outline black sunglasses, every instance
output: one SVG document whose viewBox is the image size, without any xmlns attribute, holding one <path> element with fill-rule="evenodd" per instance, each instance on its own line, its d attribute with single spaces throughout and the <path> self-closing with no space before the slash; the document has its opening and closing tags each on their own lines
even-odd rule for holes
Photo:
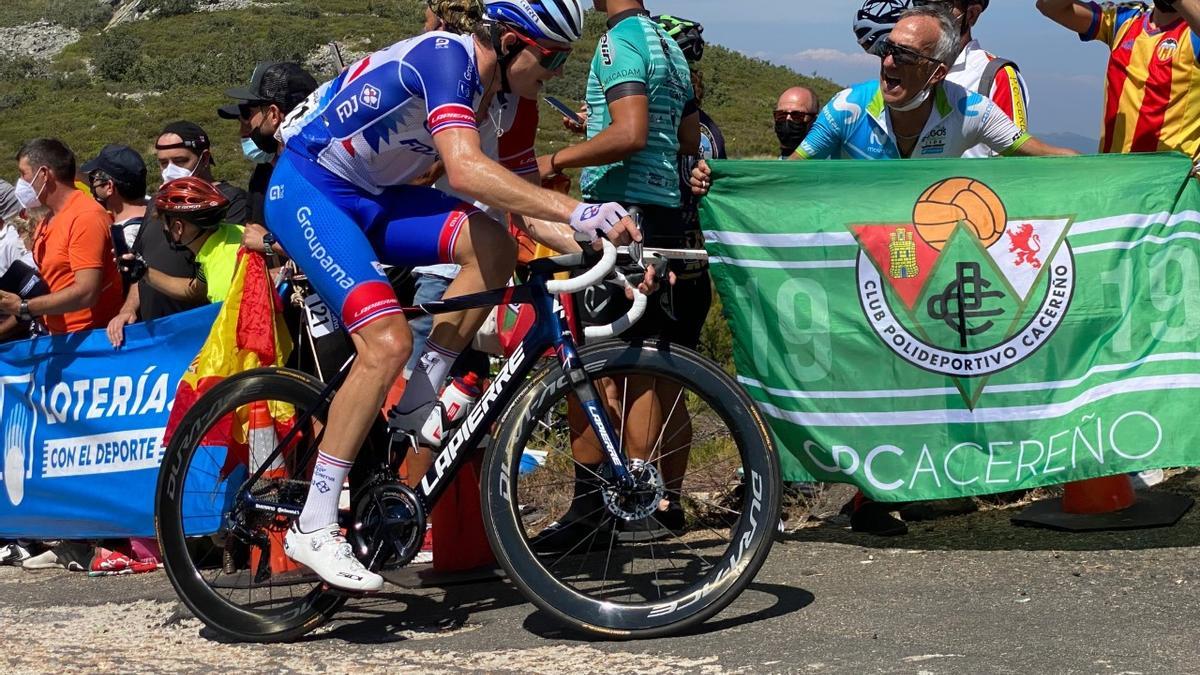
<svg viewBox="0 0 1200 675">
<path fill-rule="evenodd" d="M 910 48 L 892 42 L 890 38 L 885 38 L 877 45 L 876 52 L 881 59 L 891 56 L 896 64 L 902 66 L 909 66 L 916 65 L 924 61 L 936 64 L 944 64 L 939 60 L 925 55 Z"/>
</svg>

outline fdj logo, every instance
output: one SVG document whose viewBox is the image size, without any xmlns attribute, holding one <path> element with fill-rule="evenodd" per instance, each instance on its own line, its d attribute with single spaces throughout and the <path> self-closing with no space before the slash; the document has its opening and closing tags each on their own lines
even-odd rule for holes
<svg viewBox="0 0 1200 675">
<path fill-rule="evenodd" d="M 363 88 L 359 96 L 362 105 L 373 110 L 379 110 L 382 95 L 380 90 L 376 87 L 370 84 L 366 84 Z"/>
<path fill-rule="evenodd" d="M 24 498 L 25 482 L 33 476 L 33 470 L 37 419 L 30 396 L 32 377 L 27 375 L 0 378 L 0 415 L 3 444 L 3 472 L 0 476 L 8 501 L 13 506 L 19 506 Z"/>
<path fill-rule="evenodd" d="M 1075 283 L 1072 253 L 1066 240 L 1071 218 L 1011 218 L 998 194 L 983 183 L 967 178 L 951 178 L 932 185 L 917 198 L 911 223 L 849 225 L 861 247 L 857 264 L 859 296 L 863 311 L 879 339 L 894 353 L 915 367 L 955 378 L 971 406 L 989 375 L 1019 364 L 1047 343 L 1069 309 Z"/>
</svg>

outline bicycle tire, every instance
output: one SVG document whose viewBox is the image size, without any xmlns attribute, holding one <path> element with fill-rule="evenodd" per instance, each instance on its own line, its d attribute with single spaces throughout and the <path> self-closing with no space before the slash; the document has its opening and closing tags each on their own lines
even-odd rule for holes
<svg viewBox="0 0 1200 675">
<path fill-rule="evenodd" d="M 261 368 L 233 376 L 212 387 L 183 417 L 164 454 L 156 495 L 155 524 L 166 573 L 183 604 L 207 626 L 226 638 L 242 642 L 289 642 L 320 626 L 345 603 L 347 597 L 316 588 L 287 609 L 268 612 L 249 611 L 223 598 L 204 580 L 188 549 L 188 537 L 184 534 L 181 492 L 190 465 L 205 432 L 226 415 L 249 402 L 260 400 L 279 401 L 294 404 L 299 412 L 317 406 L 323 386 L 316 378 L 301 372 L 275 368 Z"/>
<path fill-rule="evenodd" d="M 645 639 L 677 633 L 704 622 L 730 604 L 749 585 L 765 561 L 772 544 L 780 510 L 781 488 L 778 458 L 762 415 L 747 394 L 719 367 L 693 350 L 651 342 L 633 343 L 611 341 L 581 349 L 579 356 L 594 382 L 610 373 L 648 375 L 671 379 L 695 391 L 727 423 L 747 473 L 761 478 L 762 494 L 756 497 L 753 490 L 743 489 L 739 503 L 751 517 L 739 517 L 719 564 L 672 597 L 648 602 L 620 604 L 589 597 L 554 575 L 531 548 L 519 511 L 519 467 L 526 443 L 546 412 L 568 396 L 571 387 L 557 362 L 541 367 L 523 386 L 499 423 L 497 437 L 485 454 L 481 500 L 487 534 L 498 560 L 510 578 L 534 604 L 562 622 L 582 632 L 613 639 Z"/>
</svg>

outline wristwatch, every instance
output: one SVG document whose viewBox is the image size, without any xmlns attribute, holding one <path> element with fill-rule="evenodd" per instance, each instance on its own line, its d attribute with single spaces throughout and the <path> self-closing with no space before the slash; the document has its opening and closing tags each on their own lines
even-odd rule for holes
<svg viewBox="0 0 1200 675">
<path fill-rule="evenodd" d="M 22 299 L 19 305 L 18 319 L 22 321 L 31 321 L 33 318 L 29 310 L 28 300 Z"/>
</svg>

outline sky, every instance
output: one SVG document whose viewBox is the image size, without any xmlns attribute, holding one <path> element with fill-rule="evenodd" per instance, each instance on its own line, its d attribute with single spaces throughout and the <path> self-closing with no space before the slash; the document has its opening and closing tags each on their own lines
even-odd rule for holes
<svg viewBox="0 0 1200 675">
<path fill-rule="evenodd" d="M 860 3 L 856 0 L 647 0 L 647 8 L 656 13 L 670 13 L 703 23 L 706 39 L 746 54 L 790 67 L 803 74 L 817 74 L 844 85 L 878 77 L 878 59 L 865 54 L 855 41 L 851 26 Z M 994 2 L 976 25 L 975 36 L 986 50 L 1017 62 L 1030 90 L 1031 131 L 1037 134 L 1072 132 L 1094 139 L 1099 137 L 1104 78 L 1109 50 L 1100 43 L 1083 43 L 1074 34 L 1043 17 L 1029 0 L 1001 0 Z"/>
</svg>

